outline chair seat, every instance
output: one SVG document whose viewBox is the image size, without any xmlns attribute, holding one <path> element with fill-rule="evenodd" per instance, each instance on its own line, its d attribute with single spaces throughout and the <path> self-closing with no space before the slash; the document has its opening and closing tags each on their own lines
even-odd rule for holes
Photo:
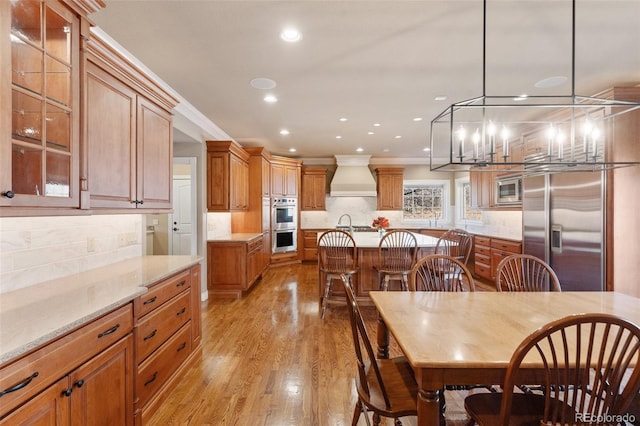
<svg viewBox="0 0 640 426">
<path fill-rule="evenodd" d="M 417 414 L 417 402 L 418 386 L 414 377 L 414 372 L 406 357 L 398 357 L 390 359 L 376 359 L 383 380 L 391 406 L 390 410 L 383 409 L 386 405 L 382 392 L 376 385 L 378 383 L 375 375 L 375 371 L 368 362 L 365 368 L 367 377 L 367 383 L 369 383 L 369 394 L 359 385 L 360 381 L 356 379 L 358 393 L 362 402 L 369 408 L 375 407 L 381 415 L 389 417 L 400 417 Z"/>
<path fill-rule="evenodd" d="M 479 426 L 494 426 L 500 424 L 499 419 L 500 408 L 502 397 L 502 393 L 480 393 L 467 396 L 465 399 L 465 408 Z M 517 426 L 539 426 L 544 410 L 545 405 L 544 396 L 535 394 L 513 394 L 513 400 L 510 421 L 510 425 Z"/>
</svg>

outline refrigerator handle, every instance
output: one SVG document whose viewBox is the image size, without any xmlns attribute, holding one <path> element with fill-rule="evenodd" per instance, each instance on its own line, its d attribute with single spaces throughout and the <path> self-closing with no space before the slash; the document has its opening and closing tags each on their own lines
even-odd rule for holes
<svg viewBox="0 0 640 426">
<path fill-rule="evenodd" d="M 555 253 L 562 253 L 562 225 L 552 225 L 551 228 L 550 239 L 551 251 Z"/>
</svg>

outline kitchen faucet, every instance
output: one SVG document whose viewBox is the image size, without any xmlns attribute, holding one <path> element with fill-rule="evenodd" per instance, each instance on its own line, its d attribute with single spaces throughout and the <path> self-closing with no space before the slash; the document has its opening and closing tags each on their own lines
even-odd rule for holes
<svg viewBox="0 0 640 426">
<path fill-rule="evenodd" d="M 340 227 L 342 220 L 345 216 L 348 218 L 349 222 L 349 233 L 352 234 L 353 234 L 352 221 L 351 216 L 348 214 L 344 214 L 340 216 L 340 217 L 337 224 L 337 227 Z"/>
</svg>

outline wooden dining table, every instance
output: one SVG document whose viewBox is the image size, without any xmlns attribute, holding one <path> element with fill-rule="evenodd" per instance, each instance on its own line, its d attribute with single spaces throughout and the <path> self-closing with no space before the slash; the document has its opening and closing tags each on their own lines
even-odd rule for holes
<svg viewBox="0 0 640 426">
<path fill-rule="evenodd" d="M 548 322 L 573 314 L 595 312 L 615 314 L 640 325 L 640 298 L 613 292 L 436 292 L 386 292 L 374 291 L 370 296 L 379 313 L 378 334 L 378 357 L 389 357 L 389 334 L 391 334 L 414 369 L 419 389 L 417 408 L 418 426 L 440 425 L 440 390 L 446 385 L 502 384 L 511 356 L 518 345 L 532 332 Z M 532 368 L 531 376 L 523 374 L 521 378 L 527 383 L 535 383 L 535 373 Z"/>
</svg>

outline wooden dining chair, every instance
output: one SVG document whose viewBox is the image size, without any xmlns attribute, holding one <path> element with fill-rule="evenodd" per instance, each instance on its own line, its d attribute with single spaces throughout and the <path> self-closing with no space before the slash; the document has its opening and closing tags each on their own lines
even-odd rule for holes
<svg viewBox="0 0 640 426">
<path fill-rule="evenodd" d="M 356 387 L 358 396 L 353 415 L 352 426 L 356 426 L 363 412 L 368 426 L 370 422 L 367 411 L 372 411 L 374 424 L 379 424 L 380 416 L 395 419 L 395 423 L 399 425 L 399 418 L 407 416 L 417 416 L 417 402 L 418 386 L 411 366 L 405 357 L 378 359 L 369 338 L 366 326 L 359 308 L 351 282 L 347 275 L 341 276 L 347 299 L 357 364 Z"/>
<path fill-rule="evenodd" d="M 376 268 L 378 275 L 379 290 L 388 291 L 390 280 L 395 280 L 400 281 L 402 290 L 408 290 L 408 276 L 416 261 L 418 249 L 418 243 L 414 234 L 405 230 L 395 230 L 386 232 L 379 242 L 378 249 L 378 262 Z"/>
<path fill-rule="evenodd" d="M 409 291 L 475 291 L 475 282 L 470 272 L 463 262 L 451 256 L 442 254 L 433 254 L 418 260 L 409 275 Z"/>
<path fill-rule="evenodd" d="M 326 307 L 329 302 L 330 297 L 334 280 L 340 280 L 342 275 L 346 275 L 350 281 L 357 270 L 356 244 L 352 236 L 347 232 L 340 230 L 329 230 L 320 235 L 318 242 L 318 248 L 319 270 L 325 279 L 324 295 L 322 299 L 322 303 L 321 318 L 324 318 Z"/>
<path fill-rule="evenodd" d="M 585 425 L 589 424 L 608 425 L 618 424 L 614 415 L 624 415 L 640 386 L 640 327 L 615 315 L 596 313 L 586 313 L 565 317 L 544 325 L 523 340 L 513 353 L 505 378 L 502 394 L 474 394 L 465 398 L 465 408 L 472 421 L 480 425 L 496 426 L 576 424 Z M 523 364 L 538 364 L 541 370 L 540 376 L 545 390 L 544 394 L 526 394 L 513 392 Z M 598 416 L 609 415 L 613 421 L 595 421 Z"/>
<path fill-rule="evenodd" d="M 473 245 L 473 238 L 471 234 L 461 229 L 448 229 L 438 240 L 435 249 L 435 254 L 444 254 L 455 258 L 466 265 L 469 259 Z"/>
<path fill-rule="evenodd" d="M 561 291 L 560 283 L 557 276 L 551 267 L 542 260 L 534 256 L 525 254 L 515 254 L 502 259 L 498 265 L 496 271 L 496 287 L 497 291 L 510 291 L 514 292 L 519 291 L 523 292 L 534 291 Z"/>
</svg>

